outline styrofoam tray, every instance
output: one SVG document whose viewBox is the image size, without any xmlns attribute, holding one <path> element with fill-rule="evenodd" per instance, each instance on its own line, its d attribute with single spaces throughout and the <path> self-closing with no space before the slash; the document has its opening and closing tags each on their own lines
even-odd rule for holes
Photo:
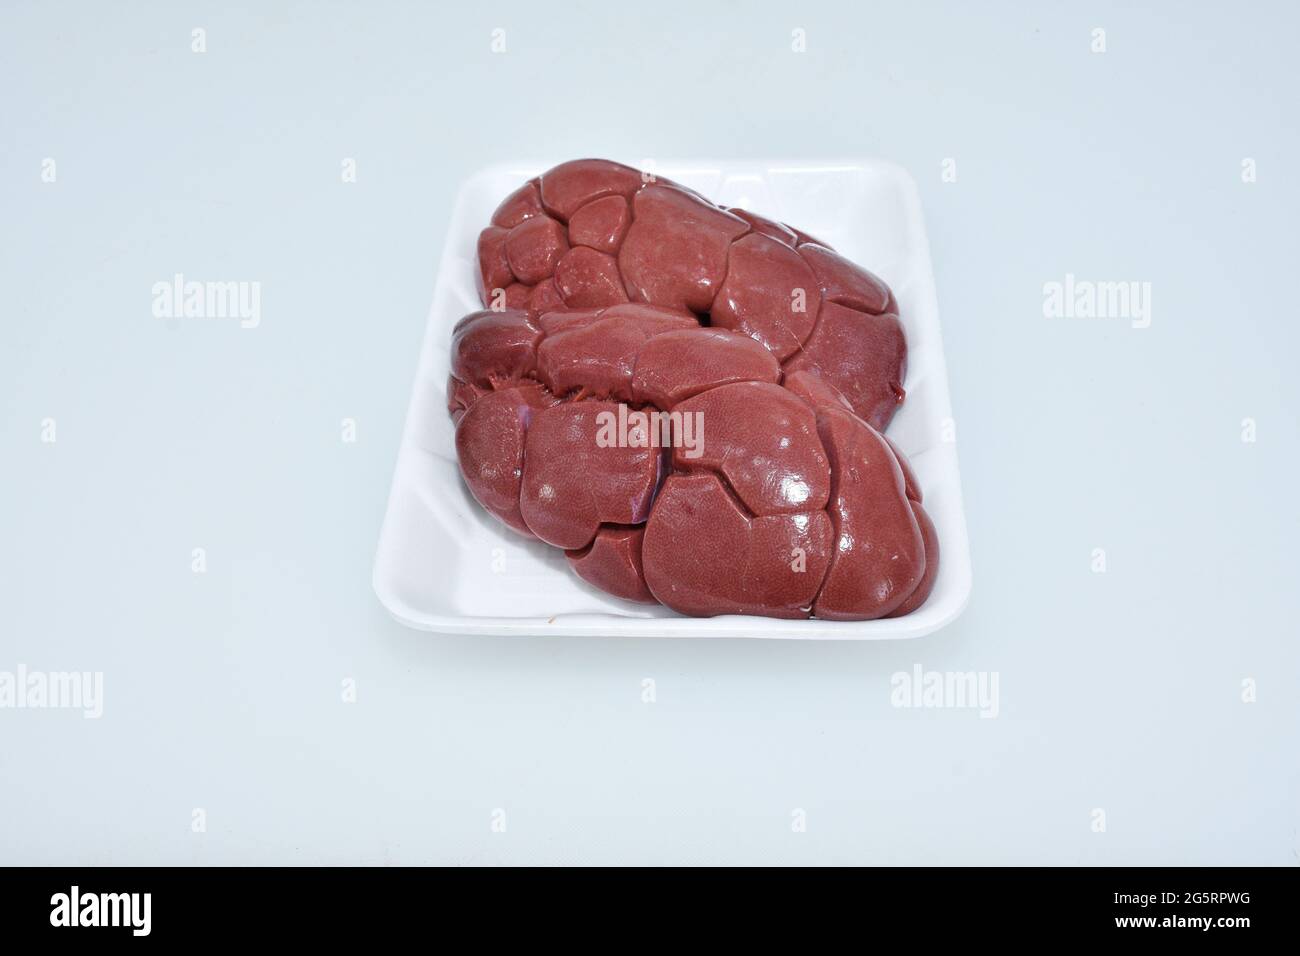
<svg viewBox="0 0 1300 956">
<path fill-rule="evenodd" d="M 383 605 L 400 621 L 415 628 L 447 633 L 846 639 L 910 638 L 926 634 L 953 620 L 963 610 L 971 589 L 971 567 L 931 262 L 916 184 L 898 165 L 875 161 L 785 163 L 695 160 L 656 163 L 654 173 L 676 180 L 724 206 L 738 206 L 789 223 L 825 241 L 885 279 L 896 293 L 909 349 L 905 401 L 887 432 L 909 457 L 940 539 L 941 567 L 931 596 L 921 608 L 906 617 L 863 622 L 794 621 L 744 616 L 685 618 L 668 609 L 623 602 L 588 585 L 570 571 L 562 551 L 509 532 L 473 500 L 459 474 L 454 448 L 454 431 L 444 403 L 452 325 L 465 314 L 480 308 L 474 284 L 476 238 L 499 202 L 522 182 L 555 164 L 546 162 L 498 165 L 480 171 L 461 186 L 453 209 L 375 563 L 372 583 Z"/>
</svg>

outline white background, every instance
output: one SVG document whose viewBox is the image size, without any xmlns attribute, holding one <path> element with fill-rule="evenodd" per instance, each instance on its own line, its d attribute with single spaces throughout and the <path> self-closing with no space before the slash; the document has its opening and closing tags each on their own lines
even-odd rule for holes
<svg viewBox="0 0 1300 956">
<path fill-rule="evenodd" d="M 1300 650 L 1297 646 L 1297 222 L 1300 212 L 1294 5 L 1174 4 L 735 4 L 240 4 L 6 3 L 0 21 L 0 667 L 103 672 L 105 714 L 0 708 L 0 862 L 741 863 L 1300 863 Z M 920 183 L 935 264 L 976 578 L 971 605 L 957 624 L 915 643 L 438 638 L 393 624 L 370 592 L 371 565 L 451 200 L 459 180 L 485 163 L 527 156 L 691 156 L 883 157 L 905 165 Z M 262 282 L 262 325 L 153 318 L 151 287 L 174 275 Z M 892 708 L 889 676 L 915 666 L 999 674 L 999 714 Z M 1152 324 L 1043 317 L 1043 284 L 1066 277 L 1152 283 Z M 340 441 L 341 419 L 356 419 L 358 441 Z M 356 159 L 358 182 L 340 182 L 343 159 Z M 192 549 L 206 549 L 207 573 L 191 572 Z M 1242 183 L 1242 159 L 1255 159 L 1259 181 Z M 492 29 L 505 29 L 506 53 L 490 52 Z M 190 51 L 195 27 L 206 29 L 207 53 Z M 943 159 L 956 160 L 957 182 L 941 181 Z"/>
</svg>

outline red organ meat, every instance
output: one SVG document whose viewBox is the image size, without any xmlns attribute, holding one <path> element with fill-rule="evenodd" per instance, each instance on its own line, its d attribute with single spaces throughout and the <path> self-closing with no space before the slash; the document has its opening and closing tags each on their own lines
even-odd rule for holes
<svg viewBox="0 0 1300 956">
<path fill-rule="evenodd" d="M 599 589 L 631 601 L 662 604 L 688 615 L 744 614 L 857 621 L 909 613 L 925 602 L 938 572 L 938 538 L 907 460 L 883 433 L 905 393 L 906 345 L 894 295 L 883 281 L 800 231 L 743 210 L 721 208 L 682 186 L 612 162 L 591 159 L 564 163 L 526 183 L 502 202 L 478 240 L 478 286 L 486 310 L 466 316 L 453 330 L 447 399 L 462 475 L 477 502 L 513 530 L 564 550 L 576 574 Z"/>
</svg>

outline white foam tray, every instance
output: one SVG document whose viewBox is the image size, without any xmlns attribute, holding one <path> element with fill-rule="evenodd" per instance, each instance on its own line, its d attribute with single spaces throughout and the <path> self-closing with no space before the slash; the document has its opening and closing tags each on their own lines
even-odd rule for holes
<svg viewBox="0 0 1300 956">
<path fill-rule="evenodd" d="M 971 570 L 955 443 L 951 439 L 951 409 L 931 262 L 916 184 L 906 170 L 878 161 L 796 163 L 690 160 L 658 163 L 653 171 L 695 189 L 720 205 L 739 206 L 791 224 L 827 242 L 885 279 L 896 293 L 909 348 L 906 400 L 887 432 L 909 457 L 940 538 L 941 568 L 931 596 L 921 608 L 906 617 L 863 622 L 793 621 L 744 616 L 688 618 L 667 609 L 623 602 L 588 585 L 571 572 L 561 551 L 509 532 L 474 502 L 459 474 L 454 449 L 454 431 L 444 403 L 452 325 L 465 314 L 480 308 L 474 285 L 475 240 L 500 200 L 525 180 L 554 165 L 554 161 L 497 165 L 480 171 L 461 185 L 451 217 L 373 572 L 373 585 L 382 603 L 399 621 L 417 629 L 458 634 L 578 635 L 830 639 L 914 638 L 942 627 L 962 612 L 971 590 Z"/>
</svg>

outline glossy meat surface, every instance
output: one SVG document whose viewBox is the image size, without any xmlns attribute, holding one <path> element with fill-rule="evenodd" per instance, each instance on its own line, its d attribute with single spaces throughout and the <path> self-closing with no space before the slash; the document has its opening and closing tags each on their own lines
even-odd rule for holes
<svg viewBox="0 0 1300 956">
<path fill-rule="evenodd" d="M 740 332 L 765 345 L 782 364 L 793 369 L 816 369 L 849 399 L 858 415 L 883 432 L 904 396 L 906 350 L 895 297 L 883 281 L 802 232 L 744 210 L 721 208 L 676 183 L 605 160 L 587 159 L 564 163 L 524 184 L 501 203 L 479 238 L 477 284 L 485 307 L 523 309 L 534 315 L 559 309 L 595 309 L 632 301 L 706 317 L 711 326 Z"/>
<path fill-rule="evenodd" d="M 625 600 L 664 605 L 688 615 L 744 614 L 858 620 L 909 613 L 925 602 L 938 570 L 938 540 L 912 469 L 883 432 L 904 396 L 906 345 L 894 295 L 885 283 L 799 230 L 743 210 L 720 208 L 681 186 L 604 160 L 579 160 L 556 167 L 506 197 L 479 238 L 478 283 L 486 310 L 466 316 L 453 331 L 447 401 L 462 473 L 475 500 L 512 530 L 565 550 L 571 569 L 588 584 Z"/>
</svg>

